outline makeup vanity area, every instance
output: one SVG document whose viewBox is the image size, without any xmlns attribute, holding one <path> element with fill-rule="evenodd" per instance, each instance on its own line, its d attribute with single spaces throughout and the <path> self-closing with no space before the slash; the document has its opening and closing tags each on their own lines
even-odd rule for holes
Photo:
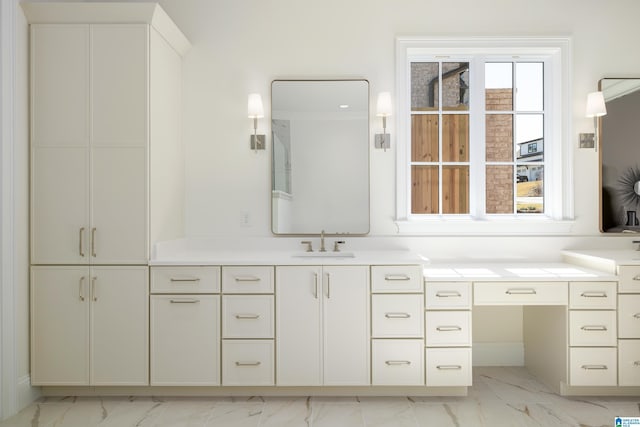
<svg viewBox="0 0 640 427">
<path fill-rule="evenodd" d="M 369 83 L 365 80 L 275 80 L 272 85 L 272 232 L 283 240 L 272 247 L 247 240 L 229 248 L 214 240 L 183 240 L 183 168 L 179 137 L 179 112 L 174 101 L 179 95 L 181 59 L 190 44 L 159 6 L 152 4 L 85 4 L 23 3 L 31 28 L 32 106 L 31 161 L 31 382 L 49 395 L 465 395 L 472 384 L 473 306 L 524 306 L 525 365 L 559 394 L 639 394 L 640 383 L 640 258 L 617 253 L 565 252 L 564 262 L 512 263 L 501 262 L 433 264 L 424 256 L 403 250 L 372 250 L 362 237 L 369 232 L 370 193 L 369 148 Z M 348 97 L 346 111 L 326 110 L 338 104 L 332 93 Z M 308 253 L 298 241 L 311 241 L 314 251 Z M 260 135 L 254 134 L 251 143 L 260 150 Z"/>
</svg>

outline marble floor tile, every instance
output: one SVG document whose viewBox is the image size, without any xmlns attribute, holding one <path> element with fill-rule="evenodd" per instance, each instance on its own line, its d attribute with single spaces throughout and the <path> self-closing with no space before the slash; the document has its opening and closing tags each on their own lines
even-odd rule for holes
<svg viewBox="0 0 640 427">
<path fill-rule="evenodd" d="M 42 398 L 13 417 L 0 423 L 0 427 L 275 427 L 458 427 L 466 426 L 517 427 L 539 426 L 550 427 L 588 427 L 613 426 L 615 416 L 640 416 L 640 396 L 624 397 L 561 397 L 551 392 L 523 368 L 483 368 L 474 368 L 474 383 L 466 397 L 196 397 L 52 397 Z"/>
</svg>

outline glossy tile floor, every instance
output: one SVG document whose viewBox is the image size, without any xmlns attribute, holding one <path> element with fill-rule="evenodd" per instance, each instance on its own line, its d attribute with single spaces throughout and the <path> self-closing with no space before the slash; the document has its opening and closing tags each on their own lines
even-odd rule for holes
<svg viewBox="0 0 640 427">
<path fill-rule="evenodd" d="M 474 384 L 467 397 L 422 397 L 278 398 L 261 397 L 239 398 L 159 398 L 152 397 L 90 398 L 43 398 L 12 418 L 0 423 L 0 427 L 76 427 L 105 426 L 113 427 L 146 426 L 286 427 L 293 426 L 341 427 L 364 426 L 370 427 L 477 426 L 614 426 L 614 416 L 640 417 L 640 397 L 563 398 L 552 393 L 543 385 L 538 382 L 523 368 L 474 368 Z"/>
</svg>

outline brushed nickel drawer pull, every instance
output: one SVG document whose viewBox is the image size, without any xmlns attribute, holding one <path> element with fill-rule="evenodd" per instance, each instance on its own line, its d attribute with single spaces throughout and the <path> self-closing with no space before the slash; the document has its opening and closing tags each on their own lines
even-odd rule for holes
<svg viewBox="0 0 640 427">
<path fill-rule="evenodd" d="M 585 331 L 606 331 L 608 330 L 606 326 L 602 325 L 586 325 L 581 327 L 581 329 Z"/>
<path fill-rule="evenodd" d="M 461 331 L 462 329 L 462 327 L 458 326 L 439 326 L 435 329 L 438 331 L 446 332 L 453 331 Z"/>
<path fill-rule="evenodd" d="M 85 227 L 81 227 L 79 230 L 79 254 L 81 257 L 85 257 L 84 246 L 83 241 L 84 241 L 83 237 L 84 235 Z"/>
<path fill-rule="evenodd" d="M 331 282 L 330 273 L 326 273 L 327 281 L 327 299 L 330 299 L 330 286 Z"/>
<path fill-rule="evenodd" d="M 198 303 L 201 301 L 197 299 L 172 299 L 171 298 L 170 303 L 175 304 L 191 304 Z"/>
<path fill-rule="evenodd" d="M 384 362 L 389 366 L 406 365 L 410 365 L 411 363 L 411 361 L 405 360 L 388 360 Z"/>
<path fill-rule="evenodd" d="M 633 278 L 634 281 L 640 281 L 640 274 L 635 276 Z"/>
<path fill-rule="evenodd" d="M 191 282 L 199 282 L 200 280 L 200 278 L 176 278 L 172 277 L 171 279 L 170 277 L 170 282 L 184 283 Z"/>
<path fill-rule="evenodd" d="M 235 281 L 238 282 L 259 282 L 261 279 L 259 277 L 251 276 L 237 276 L 239 277 L 235 277 Z"/>
<path fill-rule="evenodd" d="M 438 365 L 435 367 L 439 370 L 461 370 L 463 366 L 459 365 Z"/>
<path fill-rule="evenodd" d="M 436 293 L 436 297 L 444 298 L 453 297 L 461 297 L 461 293 L 457 291 L 439 291 Z"/>
<path fill-rule="evenodd" d="M 592 292 L 585 292 L 581 293 L 581 296 L 587 298 L 605 298 L 607 297 L 607 293 L 603 291 L 594 291 Z"/>
<path fill-rule="evenodd" d="M 395 275 L 391 274 L 387 274 L 386 276 L 385 274 L 385 280 L 388 281 L 409 281 L 410 279 L 410 277 L 409 276 L 405 274 Z"/>
<path fill-rule="evenodd" d="M 98 299 L 97 297 L 96 284 L 97 278 L 98 277 L 94 276 L 91 281 L 91 289 L 92 299 L 95 303 Z"/>
<path fill-rule="evenodd" d="M 235 364 L 237 366 L 257 366 L 261 365 L 261 363 L 260 361 L 250 362 L 246 362 L 236 361 Z"/>
<path fill-rule="evenodd" d="M 314 282 L 315 286 L 314 291 L 314 298 L 317 299 L 318 299 L 318 274 L 316 273 L 314 273 Z"/>
<path fill-rule="evenodd" d="M 247 319 L 251 319 L 249 320 L 256 319 L 257 319 L 261 316 L 257 314 L 236 314 L 234 318 L 242 320 Z"/>
<path fill-rule="evenodd" d="M 412 316 L 408 313 L 385 313 L 385 317 L 390 319 L 395 318 L 409 318 Z"/>
<path fill-rule="evenodd" d="M 84 286 L 85 276 L 82 276 L 79 281 L 79 297 L 80 301 L 85 301 L 84 290 Z"/>
<path fill-rule="evenodd" d="M 524 289 L 519 289 L 515 288 L 517 289 L 509 289 L 504 293 L 511 295 L 533 295 L 537 294 L 536 290 L 532 288 Z"/>
<path fill-rule="evenodd" d="M 587 370 L 606 370 L 608 369 L 607 365 L 582 365 L 581 368 Z"/>
<path fill-rule="evenodd" d="M 640 313 L 637 313 L 632 316 L 636 319 L 640 319 Z"/>
<path fill-rule="evenodd" d="M 91 231 L 91 253 L 93 257 L 97 257 L 96 251 L 95 248 L 96 236 L 96 232 L 97 228 L 93 227 Z"/>
<path fill-rule="evenodd" d="M 634 361 L 633 366 L 636 367 L 640 367 L 640 361 Z"/>
</svg>

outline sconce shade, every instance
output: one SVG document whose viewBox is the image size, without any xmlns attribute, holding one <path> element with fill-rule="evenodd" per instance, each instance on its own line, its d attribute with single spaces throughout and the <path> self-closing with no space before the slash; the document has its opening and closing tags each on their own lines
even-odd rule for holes
<svg viewBox="0 0 640 427">
<path fill-rule="evenodd" d="M 603 116 L 607 114 L 603 93 L 600 91 L 594 92 L 588 94 L 587 100 L 586 113 L 586 117 L 598 117 Z"/>
<path fill-rule="evenodd" d="M 255 119 L 264 117 L 264 110 L 261 95 L 256 93 L 252 93 L 254 94 L 249 94 L 248 99 L 248 118 L 252 118 Z"/>
<path fill-rule="evenodd" d="M 382 92 L 378 94 L 377 105 L 377 117 L 387 117 L 392 115 L 392 107 L 391 96 L 389 92 Z"/>
</svg>

